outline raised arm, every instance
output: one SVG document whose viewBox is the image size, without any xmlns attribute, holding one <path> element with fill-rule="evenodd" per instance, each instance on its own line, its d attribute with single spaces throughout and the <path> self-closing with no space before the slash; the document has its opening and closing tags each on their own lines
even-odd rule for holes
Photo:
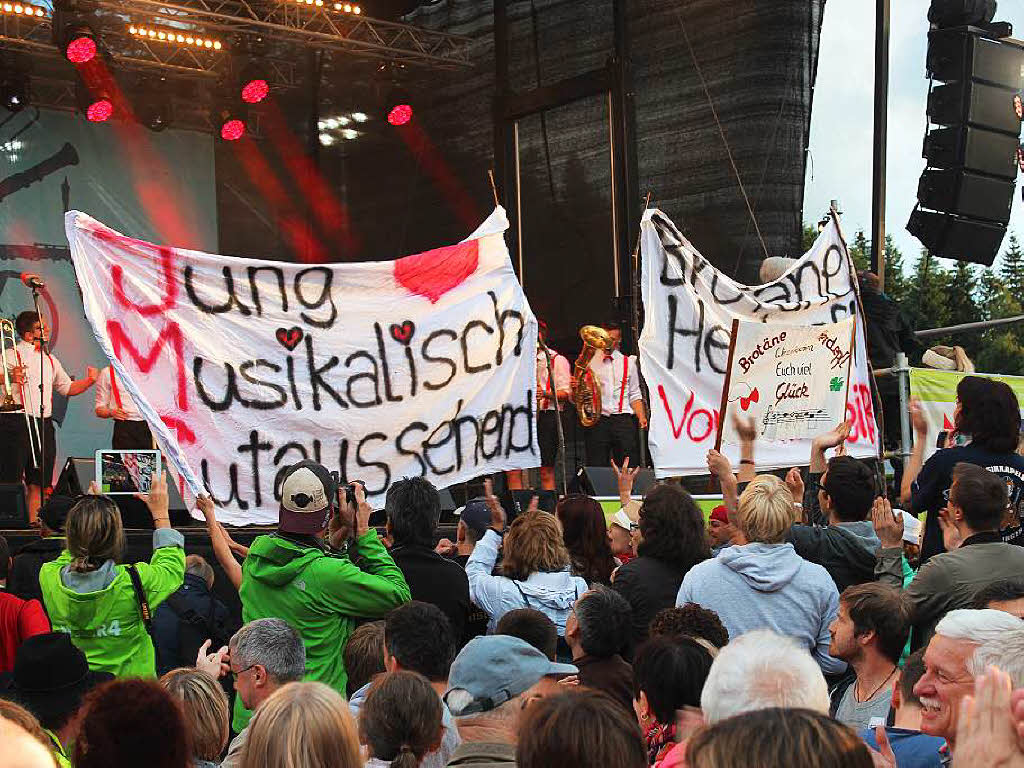
<svg viewBox="0 0 1024 768">
<path fill-rule="evenodd" d="M 240 564 L 235 560 L 225 534 L 215 516 L 215 506 L 211 496 L 203 495 L 197 499 L 197 507 L 202 513 L 206 522 L 208 533 L 215 556 L 232 585 L 238 590 L 242 581 L 242 569 Z"/>
<path fill-rule="evenodd" d="M 707 462 L 709 473 L 713 476 L 718 478 L 722 489 L 723 501 L 729 514 L 735 514 L 738 509 L 738 481 L 732 470 L 731 464 L 726 456 L 718 451 L 711 449 L 707 455 Z"/>
<path fill-rule="evenodd" d="M 740 439 L 740 465 L 738 475 L 738 482 L 747 483 L 753 480 L 756 475 L 754 452 L 757 434 L 756 425 L 753 419 L 744 419 L 734 412 L 733 420 L 736 431 Z"/>
<path fill-rule="evenodd" d="M 910 401 L 909 409 L 911 424 L 914 434 L 914 441 L 911 454 L 903 473 L 900 491 L 900 501 L 909 510 L 912 496 L 912 487 L 922 468 L 928 428 L 919 400 L 915 398 Z"/>
</svg>

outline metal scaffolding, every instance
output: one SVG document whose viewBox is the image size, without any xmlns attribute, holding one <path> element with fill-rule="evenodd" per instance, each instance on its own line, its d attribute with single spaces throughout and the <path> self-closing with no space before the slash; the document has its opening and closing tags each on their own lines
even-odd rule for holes
<svg viewBox="0 0 1024 768">
<path fill-rule="evenodd" d="M 451 70 L 471 67 L 470 49 L 471 38 L 334 10 L 334 0 L 313 0 L 312 4 L 290 0 L 273 0 L 258 3 L 245 0 L 184 0 L 175 4 L 153 0 L 98 0 L 94 23 L 110 65 L 117 70 L 217 85 L 231 74 L 233 58 L 261 49 L 260 63 L 269 84 L 278 90 L 298 87 L 306 76 L 303 52 L 313 49 L 321 50 L 336 62 L 348 58 L 387 62 L 403 66 Z M 0 13 L 0 50 L 16 51 L 31 61 L 33 102 L 36 106 L 64 110 L 75 110 L 75 69 L 64 61 L 53 41 L 52 18 Z M 133 24 L 184 34 L 189 32 L 219 39 L 224 45 L 219 51 L 140 37 L 129 32 Z M 189 99 L 177 99 L 176 125 L 208 130 L 209 122 Z M 194 121 L 181 117 L 194 113 Z"/>
</svg>

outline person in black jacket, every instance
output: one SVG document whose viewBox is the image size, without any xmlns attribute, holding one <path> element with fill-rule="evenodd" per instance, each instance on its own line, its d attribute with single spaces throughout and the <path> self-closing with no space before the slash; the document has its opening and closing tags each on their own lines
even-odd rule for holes
<svg viewBox="0 0 1024 768">
<path fill-rule="evenodd" d="M 215 576 L 211 566 L 199 555 L 189 555 L 186 559 L 185 573 L 182 586 L 157 608 L 153 616 L 153 635 L 158 676 L 181 666 L 195 666 L 198 651 L 208 639 L 213 650 L 226 646 L 240 625 L 225 604 L 211 593 Z"/>
<path fill-rule="evenodd" d="M 7 591 L 25 600 L 42 600 L 42 594 L 39 582 L 39 573 L 44 563 L 56 560 L 65 546 L 64 527 L 68 512 L 75 501 L 71 497 L 54 494 L 40 509 L 39 515 L 41 539 L 25 544 L 14 557 L 7 584 Z"/>
<path fill-rule="evenodd" d="M 467 617 L 470 610 L 469 583 L 465 570 L 456 563 L 441 556 L 434 549 L 434 538 L 440 515 L 440 497 L 435 487 L 426 479 L 419 477 L 403 479 L 392 484 L 387 493 L 385 503 L 387 535 L 393 543 L 390 554 L 402 572 L 411 592 L 412 600 L 430 603 L 441 609 L 448 617 L 460 646 L 466 636 Z"/>
<path fill-rule="evenodd" d="M 629 601 L 632 611 L 632 626 L 631 637 L 634 649 L 647 637 L 650 621 L 661 609 L 674 606 L 683 577 L 692 566 L 709 558 L 710 552 L 702 513 L 696 503 L 686 491 L 677 485 L 662 484 L 654 487 L 647 493 L 640 508 L 638 521 L 641 538 L 637 548 L 638 556 L 616 570 L 612 587 Z"/>
<path fill-rule="evenodd" d="M 796 524 L 790 530 L 786 539 L 801 557 L 824 567 L 829 573 L 841 594 L 847 587 L 874 580 L 875 555 L 879 542 L 869 517 L 876 493 L 874 475 L 867 465 L 856 459 L 843 455 L 834 457 L 825 465 L 824 450 L 840 445 L 848 435 L 849 425 L 843 425 L 814 439 L 806 499 L 811 499 L 806 511 L 810 524 Z"/>
</svg>

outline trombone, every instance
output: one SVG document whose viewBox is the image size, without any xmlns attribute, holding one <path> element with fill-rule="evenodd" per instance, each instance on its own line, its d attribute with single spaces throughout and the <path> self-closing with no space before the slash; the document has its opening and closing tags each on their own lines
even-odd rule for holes
<svg viewBox="0 0 1024 768">
<path fill-rule="evenodd" d="M 41 438 L 39 427 L 34 420 L 29 417 L 25 394 L 25 385 L 24 381 L 19 384 L 21 403 L 16 402 L 13 396 L 13 384 L 10 371 L 17 364 L 17 338 L 14 322 L 5 318 L 0 318 L 0 364 L 2 370 L 4 393 L 0 403 L 0 412 L 9 412 L 21 409 L 25 419 L 34 465 L 38 467 L 40 462 Z M 12 355 L 14 361 L 9 368 L 8 354 Z"/>
</svg>

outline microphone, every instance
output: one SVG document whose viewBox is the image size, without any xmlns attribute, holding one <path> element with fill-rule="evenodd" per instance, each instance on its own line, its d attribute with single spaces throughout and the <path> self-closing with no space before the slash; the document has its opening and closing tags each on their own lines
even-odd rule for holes
<svg viewBox="0 0 1024 768">
<path fill-rule="evenodd" d="M 24 285 L 33 289 L 40 289 L 45 287 L 45 282 L 37 275 L 32 273 L 24 272 L 19 276 Z"/>
</svg>

